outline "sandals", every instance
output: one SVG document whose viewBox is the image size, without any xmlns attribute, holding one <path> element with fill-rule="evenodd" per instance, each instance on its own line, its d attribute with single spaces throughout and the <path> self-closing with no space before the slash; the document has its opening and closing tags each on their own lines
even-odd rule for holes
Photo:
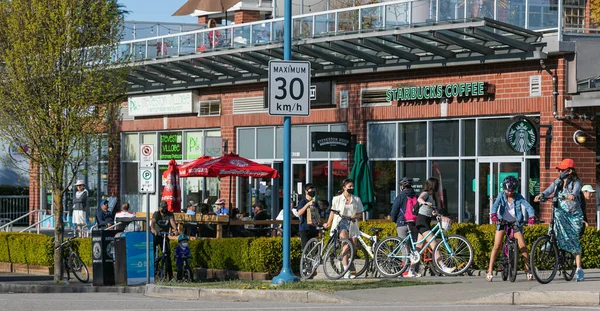
<svg viewBox="0 0 600 311">
<path fill-rule="evenodd" d="M 488 282 L 492 282 L 493 280 L 493 274 L 491 272 L 487 272 L 486 275 L 486 281 Z"/>
</svg>

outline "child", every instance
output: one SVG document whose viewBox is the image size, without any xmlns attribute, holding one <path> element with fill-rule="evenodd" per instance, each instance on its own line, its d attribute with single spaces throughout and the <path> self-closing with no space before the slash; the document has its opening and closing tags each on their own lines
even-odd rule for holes
<svg viewBox="0 0 600 311">
<path fill-rule="evenodd" d="M 178 238 L 179 245 L 175 249 L 175 254 L 177 273 L 177 280 L 180 281 L 183 279 L 184 269 L 183 265 L 185 260 L 191 258 L 191 253 L 188 247 L 189 238 L 186 234 L 181 234 Z M 191 267 L 189 267 L 189 261 L 187 269 L 190 269 L 190 281 L 194 282 L 193 281 L 193 273 L 191 273 Z"/>
<path fill-rule="evenodd" d="M 517 239 L 518 245 L 525 262 L 526 276 L 527 280 L 532 280 L 533 276 L 529 267 L 528 250 L 522 233 L 523 229 L 522 223 L 528 214 L 528 224 L 533 226 L 535 218 L 535 212 L 532 206 L 525 200 L 523 196 L 516 192 L 520 183 L 515 176 L 507 176 L 502 183 L 503 191 L 498 195 L 490 211 L 490 218 L 493 223 L 497 223 L 501 220 L 515 223 L 514 232 L 514 237 Z M 490 258 L 488 270 L 486 276 L 487 282 L 492 282 L 493 278 L 492 272 L 495 260 L 498 253 L 503 242 L 504 233 L 504 227 L 498 224 L 496 228 L 494 243 Z M 527 215 L 523 215 L 523 207 L 526 211 Z"/>
</svg>

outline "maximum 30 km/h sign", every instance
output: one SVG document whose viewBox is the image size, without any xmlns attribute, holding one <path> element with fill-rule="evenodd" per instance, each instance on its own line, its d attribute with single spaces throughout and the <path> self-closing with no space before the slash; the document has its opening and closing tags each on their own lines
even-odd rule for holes
<svg viewBox="0 0 600 311">
<path fill-rule="evenodd" d="M 310 112 L 310 103 L 311 69 L 310 62 L 304 61 L 269 61 L 268 86 L 269 94 L 268 98 L 269 114 L 279 116 L 309 116 Z"/>
</svg>

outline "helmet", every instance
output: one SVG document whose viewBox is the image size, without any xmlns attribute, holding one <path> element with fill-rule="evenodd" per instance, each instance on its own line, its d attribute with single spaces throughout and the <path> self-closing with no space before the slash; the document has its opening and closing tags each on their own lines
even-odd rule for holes
<svg viewBox="0 0 600 311">
<path fill-rule="evenodd" d="M 398 182 L 402 185 L 401 186 L 407 187 L 405 186 L 411 186 L 412 188 L 413 183 L 413 179 L 409 177 L 404 177 Z"/>
<path fill-rule="evenodd" d="M 225 205 L 225 199 L 221 199 L 223 198 L 219 199 L 215 202 L 215 205 Z"/>
<path fill-rule="evenodd" d="M 181 234 L 180 236 L 179 234 L 178 241 L 179 242 L 180 242 L 184 240 L 189 240 L 189 237 L 187 235 L 183 234 Z"/>
<path fill-rule="evenodd" d="M 519 186 L 519 182 L 517 178 L 513 176 L 508 176 L 503 180 L 502 185 L 503 189 L 505 190 L 512 191 L 516 191 Z"/>
</svg>

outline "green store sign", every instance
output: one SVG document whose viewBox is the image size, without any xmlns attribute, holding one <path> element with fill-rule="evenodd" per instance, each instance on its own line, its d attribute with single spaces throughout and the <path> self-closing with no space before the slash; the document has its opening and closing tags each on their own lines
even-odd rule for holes
<svg viewBox="0 0 600 311">
<path fill-rule="evenodd" d="M 386 101 L 404 101 L 425 100 L 458 97 L 472 97 L 483 96 L 494 92 L 493 90 L 487 82 L 470 82 L 466 83 L 459 83 L 443 85 L 430 85 L 415 87 L 405 87 L 387 90 L 386 95 Z"/>
</svg>

